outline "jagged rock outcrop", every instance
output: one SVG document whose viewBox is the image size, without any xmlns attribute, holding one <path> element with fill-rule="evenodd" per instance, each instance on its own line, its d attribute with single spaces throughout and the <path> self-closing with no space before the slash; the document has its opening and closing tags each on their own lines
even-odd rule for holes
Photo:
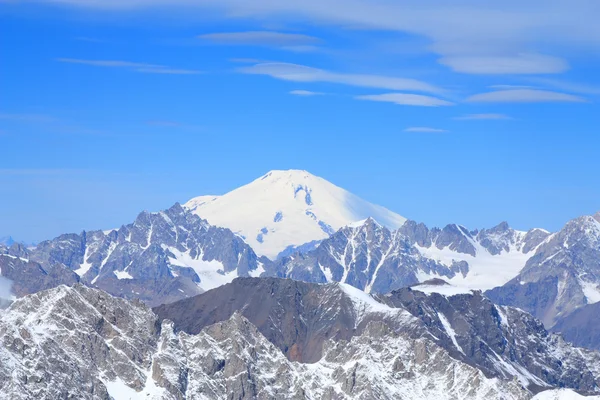
<svg viewBox="0 0 600 400">
<path fill-rule="evenodd" d="M 18 299 L 6 310 L 0 312 L 0 398 L 21 399 L 75 398 L 80 399 L 248 399 L 446 399 L 525 400 L 533 397 L 532 390 L 548 389 L 558 386 L 571 387 L 582 393 L 599 392 L 596 382 L 600 376 L 600 355 L 577 349 L 544 332 L 541 324 L 527 320 L 521 311 L 490 305 L 480 294 L 440 297 L 406 289 L 386 297 L 374 298 L 348 285 L 340 284 L 321 285 L 273 279 L 239 278 L 232 283 L 197 296 L 216 299 L 209 308 L 207 299 L 197 303 L 211 316 L 198 325 L 198 332 L 190 333 L 178 328 L 183 322 L 190 323 L 193 317 L 172 321 L 156 315 L 142 302 L 125 300 L 83 285 L 61 286 Z M 310 360 L 298 358 L 307 348 L 284 352 L 286 336 L 297 343 L 319 343 L 319 356 Z M 549 382 L 555 378 L 549 359 L 560 359 L 562 373 L 554 385 Z M 499 347 L 507 349 L 486 367 L 483 360 Z M 164 310 L 194 314 L 195 310 L 187 303 L 188 309 L 160 307 Z M 294 328 L 307 327 L 306 333 L 294 335 Z M 523 362 L 526 350 L 531 363 Z M 241 301 L 246 290 L 248 302 Z M 218 312 L 217 302 L 226 312 Z M 578 370 L 578 376 L 566 372 Z M 313 305 L 320 300 L 321 308 Z"/>
<path fill-rule="evenodd" d="M 280 349 L 291 361 L 314 362 L 321 358 L 323 342 L 332 338 L 348 340 L 363 331 L 367 324 L 375 318 L 401 324 L 406 329 L 414 329 L 417 334 L 423 333 L 415 324 L 417 320 L 403 309 L 391 309 L 374 301 L 375 309 L 371 310 L 368 304 L 356 306 L 356 301 L 349 291 L 363 293 L 347 285 L 318 285 L 287 279 L 265 278 L 246 278 L 235 280 L 229 284 L 195 297 L 157 307 L 154 310 L 161 319 L 168 319 L 173 321 L 177 330 L 195 334 L 212 324 L 229 319 L 235 312 L 239 312 L 253 323 L 266 338 Z"/>
<path fill-rule="evenodd" d="M 227 229 L 214 227 L 177 204 L 167 210 L 156 213 L 142 212 L 133 223 L 111 231 L 95 231 L 61 235 L 55 239 L 42 242 L 33 249 L 16 249 L 14 244 L 7 254 L 29 260 L 12 274 L 17 296 L 65 283 L 70 284 L 79 281 L 87 285 L 100 288 L 112 294 L 128 298 L 139 298 L 151 305 L 156 305 L 195 295 L 230 281 L 238 276 L 257 276 L 264 271 L 263 264 L 270 260 L 260 260 L 246 243 Z M 32 278 L 36 274 L 41 276 Z"/>
<path fill-rule="evenodd" d="M 408 220 L 398 231 L 390 231 L 370 218 L 364 221 L 344 227 L 327 239 L 323 240 L 316 249 L 285 257 L 268 266 L 268 275 L 321 283 L 334 281 L 346 283 L 370 293 L 385 293 L 421 282 L 427 279 L 439 277 L 456 282 L 468 287 L 487 289 L 504 284 L 518 274 L 540 244 L 549 234 L 539 229 L 523 232 L 516 231 L 504 223 L 488 230 L 470 231 L 459 225 L 449 225 L 442 229 L 429 229 L 424 225 Z"/>
<path fill-rule="evenodd" d="M 324 355 L 324 343 L 331 339 L 351 341 L 354 337 L 362 335 L 371 322 L 383 322 L 395 332 L 402 331 L 408 337 L 414 339 L 425 337 L 450 353 L 452 357 L 475 367 L 488 376 L 506 379 L 518 379 L 521 384 L 534 390 L 558 386 L 570 387 L 585 393 L 596 393 L 600 384 L 600 358 L 598 353 L 575 349 L 557 336 L 549 334 L 540 322 L 524 312 L 507 307 L 496 306 L 479 292 L 450 296 L 422 293 L 417 289 L 403 289 L 384 296 L 372 297 L 348 285 L 342 284 L 323 285 L 269 278 L 246 278 L 236 280 L 225 286 L 195 297 L 155 308 L 159 318 L 173 320 L 175 329 L 192 334 L 199 332 L 207 326 L 228 319 L 238 311 L 257 327 L 259 331 L 292 361 L 315 362 Z"/>
<path fill-rule="evenodd" d="M 516 376 L 522 384 L 533 388 L 562 387 L 570 387 L 585 393 L 595 393 L 600 384 L 600 359 L 597 353 L 574 348 L 559 336 L 548 333 L 540 321 L 523 311 L 509 307 L 495 305 L 478 290 L 467 294 L 445 295 L 434 293 L 422 293 L 417 286 L 400 290 L 380 298 L 385 303 L 406 309 L 425 324 L 429 332 L 439 339 L 439 344 L 445 347 L 457 358 L 476 367 L 491 376 L 511 377 Z"/>
<path fill-rule="evenodd" d="M 558 320 L 557 324 L 552 329 L 553 331 L 560 332 L 563 337 L 570 342 L 574 343 L 578 346 L 596 350 L 600 350 L 600 318 L 600 302 L 591 304 L 579 308 L 565 317 Z"/>
<path fill-rule="evenodd" d="M 79 282 L 79 276 L 64 266 L 57 264 L 45 269 L 39 264 L 27 258 L 30 254 L 21 251 L 17 244 L 13 244 L 10 248 L 0 249 L 0 276 L 9 280 L 11 285 L 11 296 L 18 297 L 55 287 L 63 284 L 68 285 L 72 285 Z"/>
<path fill-rule="evenodd" d="M 584 216 L 568 222 L 562 230 L 546 238 L 538 248 L 534 256 L 530 258 L 521 272 L 513 279 L 501 287 L 486 292 L 489 297 L 500 304 L 512 305 L 524 309 L 543 321 L 546 327 L 551 328 L 577 309 L 586 305 L 600 302 L 600 215 L 593 216 Z M 566 326 L 561 324 L 561 330 Z"/>
</svg>

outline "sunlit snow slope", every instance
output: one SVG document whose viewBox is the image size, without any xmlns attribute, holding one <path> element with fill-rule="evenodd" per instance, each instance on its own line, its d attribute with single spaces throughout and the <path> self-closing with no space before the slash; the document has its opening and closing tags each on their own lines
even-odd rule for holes
<svg viewBox="0 0 600 400">
<path fill-rule="evenodd" d="M 380 206 L 372 204 L 321 178 L 301 170 L 290 170 L 286 171 L 272 171 L 251 183 L 234 190 L 222 196 L 202 196 L 191 199 L 184 206 L 212 224 L 228 228 L 244 237 L 245 241 L 259 254 L 274 258 L 281 252 L 290 246 L 298 246 L 309 242 L 326 238 L 343 226 L 356 221 L 371 217 L 391 229 L 399 228 L 407 219 Z"/>
</svg>

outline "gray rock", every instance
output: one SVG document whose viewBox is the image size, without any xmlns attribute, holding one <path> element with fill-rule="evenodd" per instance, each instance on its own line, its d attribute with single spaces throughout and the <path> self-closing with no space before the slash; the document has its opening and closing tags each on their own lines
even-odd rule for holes
<svg viewBox="0 0 600 400">
<path fill-rule="evenodd" d="M 29 252 L 29 257 L 47 271 L 57 268 L 64 268 L 77 272 L 83 283 L 100 288 L 112 294 L 128 298 L 139 298 L 151 305 L 156 305 L 199 294 L 205 285 L 211 286 L 211 276 L 201 274 L 191 266 L 197 265 L 201 266 L 211 262 L 223 265 L 220 270 L 211 272 L 220 281 L 223 275 L 248 276 L 269 260 L 259 260 L 251 248 L 229 230 L 212 226 L 177 204 L 167 210 L 156 213 L 141 212 L 133 223 L 108 232 L 96 231 L 62 235 L 55 239 L 43 242 Z M 27 281 L 22 281 L 21 285 L 28 285 Z"/>
<path fill-rule="evenodd" d="M 447 349 L 452 356 L 483 371 L 488 376 L 498 376 L 506 379 L 515 376 L 515 370 L 521 383 L 534 391 L 550 386 L 555 387 L 569 387 L 584 393 L 597 393 L 600 379 L 595 369 L 596 358 L 582 356 L 578 350 L 567 344 L 559 337 L 548 333 L 541 322 L 521 310 L 495 305 L 478 291 L 472 293 L 447 296 L 435 293 L 425 294 L 417 286 L 412 289 L 408 288 L 397 291 L 380 298 L 388 304 L 404 308 L 423 322 L 434 337 L 438 338 L 437 343 Z"/>
<path fill-rule="evenodd" d="M 559 318 L 557 323 L 552 330 L 556 332 L 560 332 L 565 339 L 578 346 L 596 350 L 600 350 L 600 319 L 597 317 L 600 316 L 600 302 L 592 304 L 586 305 L 576 310 L 564 318 Z"/>
<path fill-rule="evenodd" d="M 418 273 L 435 274 L 450 278 L 469 269 L 465 264 L 449 267 L 422 256 L 407 237 L 399 231 L 392 232 L 372 219 L 367 219 L 362 225 L 345 227 L 324 241 L 314 250 L 304 254 L 298 253 L 279 260 L 271 266 L 266 275 L 290 278 L 304 281 L 321 283 L 332 281 L 347 283 L 367 292 L 384 293 L 419 282 Z"/>
<path fill-rule="evenodd" d="M 436 294 L 427 295 L 417 290 L 404 289 L 368 300 L 369 295 L 354 295 L 339 284 L 322 285 L 270 278 L 239 278 L 229 284 L 193 298 L 158 307 L 154 309 L 161 320 L 172 320 L 176 331 L 197 334 L 210 325 L 227 320 L 238 311 L 247 319 L 291 361 L 316 362 L 327 356 L 327 342 L 333 340 L 351 342 L 358 336 L 368 336 L 369 325 L 376 322 L 385 324 L 392 332 L 404 332 L 405 337 L 414 340 L 425 337 L 448 352 L 450 356 L 483 372 L 485 376 L 511 380 L 515 378 L 524 386 L 535 392 L 550 387 L 569 387 L 584 393 L 598 393 L 600 378 L 596 365 L 600 357 L 598 353 L 583 353 L 565 342 L 559 337 L 548 333 L 540 322 L 524 312 L 508 307 L 496 306 L 479 292 L 468 295 L 444 296 Z M 342 384 L 353 386 L 349 381 Z"/>
<path fill-rule="evenodd" d="M 424 295 L 409 289 L 376 299 L 341 284 L 320 285 L 273 279 L 240 278 L 229 284 L 198 296 L 202 300 L 193 304 L 187 299 L 179 302 L 189 308 L 164 306 L 159 309 L 175 311 L 179 321 L 162 321 L 140 301 L 131 302 L 82 285 L 62 286 L 20 298 L 0 315 L 0 398 L 21 399 L 107 399 L 118 394 L 131 398 L 157 400 L 194 399 L 417 399 L 527 400 L 534 395 L 513 378 L 525 378 L 531 390 L 538 389 L 529 383 L 541 376 L 545 388 L 555 387 L 546 381 L 556 378 L 556 386 L 573 387 L 583 393 L 599 390 L 590 380 L 600 377 L 600 354 L 574 348 L 544 330 L 541 324 L 520 311 L 493 305 L 479 294 L 447 298 Z M 308 346 L 284 354 L 278 337 L 295 336 L 297 342 L 320 348 L 320 356 L 311 363 L 292 361 L 295 355 L 304 354 Z M 439 319 L 444 315 L 464 353 L 460 353 L 448 336 L 450 331 Z M 187 333 L 177 328 L 183 322 L 201 329 L 196 333 Z M 295 334 L 294 329 L 308 327 L 308 334 Z M 495 364 L 484 365 L 501 349 Z M 194 323 L 195 317 L 211 314 L 199 324 Z M 561 365 L 553 366 L 551 360 L 559 360 Z M 205 310 L 200 314 L 194 304 Z"/>
<path fill-rule="evenodd" d="M 539 246 L 534 256 L 530 258 L 519 275 L 502 287 L 488 291 L 486 295 L 500 304 L 512 305 L 524 309 L 543 321 L 546 327 L 551 328 L 560 320 L 566 318 L 577 309 L 595 301 L 596 296 L 600 296 L 600 223 L 596 217 L 586 216 L 569 221 L 561 231 L 546 237 Z M 531 240 L 538 240 L 542 237 L 532 233 Z"/>
<path fill-rule="evenodd" d="M 8 249 L 6 254 L 0 254 L 0 276 L 10 280 L 12 284 L 12 295 L 19 297 L 61 285 L 72 285 L 79 282 L 79 277 L 72 271 L 60 264 L 49 267 L 47 271 L 40 264 L 25 258 L 8 254 L 12 251 Z M 17 254 L 27 255 L 18 251 Z M 17 244 L 13 244 L 12 248 Z"/>
</svg>

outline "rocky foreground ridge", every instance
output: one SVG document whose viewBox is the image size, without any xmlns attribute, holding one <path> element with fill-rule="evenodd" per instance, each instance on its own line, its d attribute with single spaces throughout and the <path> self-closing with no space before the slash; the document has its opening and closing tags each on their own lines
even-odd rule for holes
<svg viewBox="0 0 600 400">
<path fill-rule="evenodd" d="M 538 392 L 546 393 L 558 387 L 570 388 L 582 394 L 594 394 L 600 391 L 600 357 L 598 353 L 575 348 L 545 331 L 540 322 L 518 310 L 494 305 L 478 292 L 452 296 L 423 293 L 416 288 L 397 291 L 388 296 L 372 297 L 346 284 L 319 285 L 279 279 L 239 278 L 231 283 L 198 296 L 152 310 L 141 301 L 129 301 L 83 285 L 61 286 L 20 298 L 0 314 L 0 397 L 15 399 L 46 399 L 67 398 L 90 399 L 254 399 L 403 399 L 530 399 Z"/>
</svg>

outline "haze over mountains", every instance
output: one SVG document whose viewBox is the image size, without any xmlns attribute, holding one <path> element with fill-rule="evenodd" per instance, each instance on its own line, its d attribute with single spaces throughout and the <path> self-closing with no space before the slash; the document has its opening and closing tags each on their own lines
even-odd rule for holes
<svg viewBox="0 0 600 400">
<path fill-rule="evenodd" d="M 142 398 L 217 398 L 224 390 L 248 398 L 425 398 L 460 398 L 460 393 L 469 393 L 469 398 L 528 399 L 541 390 L 569 388 L 583 394 L 600 393 L 600 353 L 576 348 L 545 329 L 559 331 L 576 346 L 600 350 L 600 324 L 594 316 L 600 301 L 600 213 L 571 220 L 556 234 L 538 228 L 519 232 L 503 222 L 489 229 L 475 230 L 456 224 L 434 229 L 374 205 L 306 171 L 272 171 L 245 186 L 221 196 L 201 196 L 158 212 L 141 212 L 133 222 L 114 230 L 67 233 L 29 248 L 21 244 L 0 245 L 0 288 L 0 296 L 13 305 L 0 318 L 0 358 L 11 367 L 0 371 L 0 387 L 7 387 L 16 397 L 38 392 L 49 398 L 72 393 L 63 389 L 76 364 L 83 384 L 76 398 L 119 398 L 116 393 Z M 36 371 L 58 358 L 66 375 L 62 383 Z M 53 338 L 85 344 L 85 348 L 57 349 Z M 139 328 L 128 323 L 127 317 L 141 322 Z M 95 361 L 90 367 L 83 362 L 91 356 Z M 40 352 L 49 355 L 33 361 Z M 241 340 L 251 346 L 236 347 Z M 245 371 L 242 379 L 230 380 Z"/>
</svg>

